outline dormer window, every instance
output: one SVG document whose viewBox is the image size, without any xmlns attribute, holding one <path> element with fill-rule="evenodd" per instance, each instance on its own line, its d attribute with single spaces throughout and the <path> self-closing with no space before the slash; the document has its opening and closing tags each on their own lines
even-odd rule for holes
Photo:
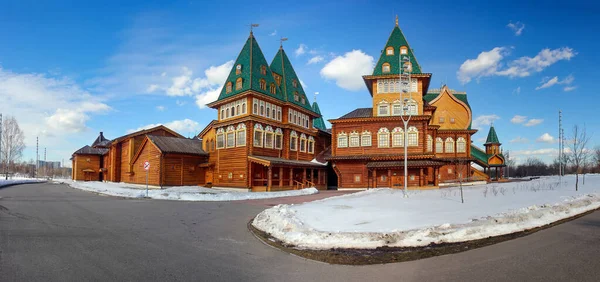
<svg viewBox="0 0 600 282">
<path fill-rule="evenodd" d="M 384 63 L 382 66 L 382 72 L 387 73 L 391 72 L 390 71 L 390 64 L 388 63 Z"/>
<path fill-rule="evenodd" d="M 275 94 L 276 92 L 276 87 L 274 83 L 271 83 L 270 86 L 270 92 L 271 94 Z"/>
<path fill-rule="evenodd" d="M 260 69 L 262 75 L 266 75 L 266 66 L 262 65 Z"/>
<path fill-rule="evenodd" d="M 305 98 L 302 98 L 301 101 L 302 104 L 305 104 Z"/>
<path fill-rule="evenodd" d="M 235 85 L 236 90 L 241 90 L 242 88 L 242 82 L 243 82 L 241 77 L 237 79 L 236 82 L 236 87 Z"/>
<path fill-rule="evenodd" d="M 445 118 L 443 117 L 439 117 L 439 123 L 444 123 L 445 122 Z"/>
<path fill-rule="evenodd" d="M 400 49 L 400 54 L 402 55 L 406 55 L 408 52 L 408 48 L 406 46 L 402 46 Z"/>
<path fill-rule="evenodd" d="M 277 75 L 275 75 L 275 80 L 278 86 L 282 85 L 281 84 L 281 76 Z"/>
<path fill-rule="evenodd" d="M 299 101 L 299 97 L 298 92 L 294 92 L 294 99 L 295 101 Z"/>
<path fill-rule="evenodd" d="M 295 80 L 292 81 L 293 87 L 297 87 L 297 81 Z"/>
<path fill-rule="evenodd" d="M 230 93 L 232 90 L 232 84 L 231 82 L 227 82 L 226 87 L 226 93 Z"/>
<path fill-rule="evenodd" d="M 263 79 L 261 79 L 259 83 L 261 91 L 262 90 L 266 90 L 266 81 Z"/>
<path fill-rule="evenodd" d="M 394 48 L 392 47 L 387 47 L 386 50 L 386 55 L 394 55 Z"/>
<path fill-rule="evenodd" d="M 242 74 L 241 73 L 242 69 L 242 65 L 240 64 L 239 63 L 236 67 L 236 75 Z"/>
</svg>

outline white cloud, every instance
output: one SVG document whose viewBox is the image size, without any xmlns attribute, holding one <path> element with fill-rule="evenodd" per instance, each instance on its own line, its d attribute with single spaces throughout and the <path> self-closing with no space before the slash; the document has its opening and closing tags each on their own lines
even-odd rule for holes
<svg viewBox="0 0 600 282">
<path fill-rule="evenodd" d="M 509 28 L 514 32 L 516 36 L 520 36 L 522 33 L 525 27 L 525 24 L 522 23 L 517 21 L 516 23 L 508 22 L 510 23 L 506 26 Z"/>
<path fill-rule="evenodd" d="M 544 134 L 540 136 L 540 137 L 536 139 L 537 142 L 542 143 L 555 143 L 556 141 L 556 139 L 548 133 L 544 133 Z"/>
<path fill-rule="evenodd" d="M 540 82 L 543 84 L 535 88 L 535 90 L 538 90 L 551 87 L 558 84 L 569 85 L 574 81 L 574 75 L 570 75 L 563 79 L 564 80 L 559 80 L 557 76 L 550 78 L 546 77 Z"/>
<path fill-rule="evenodd" d="M 518 87 L 512 91 L 514 92 L 512 93 L 516 93 L 518 96 L 521 92 L 521 90 L 520 86 Z"/>
<path fill-rule="evenodd" d="M 526 77 L 530 75 L 534 72 L 540 72 L 549 66 L 561 60 L 569 60 L 578 54 L 572 48 L 566 47 L 551 50 L 547 48 L 542 50 L 533 58 L 525 56 L 508 63 L 508 67 L 502 69 L 503 64 L 502 60 L 508 55 L 509 51 L 506 47 L 496 47 L 489 51 L 480 53 L 476 59 L 468 59 L 463 63 L 457 72 L 457 77 L 461 83 L 465 84 L 474 79 L 478 80 L 483 77 L 496 76 L 507 76 L 512 78 L 517 77 Z"/>
<path fill-rule="evenodd" d="M 567 86 L 562 89 L 566 92 L 569 92 L 576 89 L 578 87 L 574 86 Z"/>
<path fill-rule="evenodd" d="M 160 105 L 156 107 L 157 110 L 162 112 L 163 111 L 165 110 L 165 107 L 161 105 Z"/>
<path fill-rule="evenodd" d="M 481 126 L 486 125 L 490 125 L 496 120 L 500 119 L 501 118 L 497 115 L 494 114 L 490 115 L 481 115 L 476 118 L 472 121 L 472 127 L 476 129 L 479 129 Z"/>
<path fill-rule="evenodd" d="M 204 109 L 208 103 L 212 102 L 218 99 L 221 90 L 220 86 L 219 88 L 215 88 L 209 89 L 195 96 L 196 101 L 196 105 L 201 109 Z"/>
<path fill-rule="evenodd" d="M 300 44 L 298 48 L 295 50 L 295 54 L 297 57 L 302 55 L 306 53 L 308 47 L 304 44 Z"/>
<path fill-rule="evenodd" d="M 543 121 L 543 119 L 531 119 L 525 123 L 524 126 L 525 126 L 529 127 L 538 125 L 542 123 Z"/>
<path fill-rule="evenodd" d="M 346 53 L 342 56 L 337 56 L 323 67 L 320 72 L 321 76 L 329 80 L 335 80 L 338 86 L 344 89 L 355 91 L 363 89 L 364 85 L 361 75 L 372 72 L 374 65 L 374 59 L 360 50 L 355 50 Z"/>
<path fill-rule="evenodd" d="M 128 134 L 142 130 L 152 128 L 161 125 L 163 125 L 170 129 L 171 129 L 185 136 L 186 136 L 190 133 L 194 134 L 203 129 L 198 122 L 188 119 L 183 120 L 177 120 L 165 123 L 150 124 L 134 129 L 127 130 Z"/>
<path fill-rule="evenodd" d="M 325 59 L 321 56 L 315 56 L 313 57 L 309 60 L 307 64 L 315 64 L 323 61 Z"/>
<path fill-rule="evenodd" d="M 511 122 L 514 124 L 520 124 L 526 121 L 527 119 L 527 117 L 526 116 L 516 115 L 511 119 Z"/>
<path fill-rule="evenodd" d="M 146 92 L 151 93 L 155 92 L 156 91 L 160 88 L 159 85 L 155 84 L 150 84 L 152 85 L 149 85 L 146 91 Z"/>
<path fill-rule="evenodd" d="M 515 138 L 510 141 L 510 143 L 527 143 L 530 141 L 526 138 L 524 138 L 519 136 Z"/>
<path fill-rule="evenodd" d="M 274 30 L 273 32 L 269 34 L 269 36 L 273 36 L 277 35 L 277 30 Z"/>
<path fill-rule="evenodd" d="M 550 156 L 557 156 L 558 154 L 558 149 L 552 148 L 543 148 L 545 149 L 527 150 L 518 150 L 510 151 L 511 157 L 514 156 L 539 156 L 543 155 Z"/>
</svg>

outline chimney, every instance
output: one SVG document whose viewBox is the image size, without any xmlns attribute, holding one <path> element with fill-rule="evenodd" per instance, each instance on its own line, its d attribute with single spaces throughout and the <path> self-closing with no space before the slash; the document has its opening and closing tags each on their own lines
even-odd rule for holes
<svg viewBox="0 0 600 282">
<path fill-rule="evenodd" d="M 100 132 L 100 138 L 101 140 L 105 139 L 103 135 L 103 132 Z"/>
</svg>

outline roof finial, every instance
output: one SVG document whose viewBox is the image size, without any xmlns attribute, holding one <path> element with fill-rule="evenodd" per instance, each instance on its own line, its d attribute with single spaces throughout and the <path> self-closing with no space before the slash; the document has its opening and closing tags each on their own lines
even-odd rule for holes
<svg viewBox="0 0 600 282">
<path fill-rule="evenodd" d="M 395 21 L 395 25 L 398 26 L 398 15 L 396 15 Z"/>
<path fill-rule="evenodd" d="M 288 38 L 286 37 L 281 37 L 280 40 L 280 49 L 282 49 L 282 44 L 283 42 L 288 40 Z"/>
<path fill-rule="evenodd" d="M 259 24 L 253 23 L 251 23 L 250 26 L 250 34 L 253 34 L 253 28 L 255 27 L 259 27 Z"/>
<path fill-rule="evenodd" d="M 319 94 L 319 92 L 315 92 L 314 95 L 314 101 L 315 103 L 317 99 L 317 95 Z"/>
</svg>

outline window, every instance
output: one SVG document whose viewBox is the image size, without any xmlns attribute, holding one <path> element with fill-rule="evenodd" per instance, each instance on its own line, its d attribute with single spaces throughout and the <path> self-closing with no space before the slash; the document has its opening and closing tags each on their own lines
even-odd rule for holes
<svg viewBox="0 0 600 282">
<path fill-rule="evenodd" d="M 411 84 L 411 92 L 418 92 L 418 80 L 415 78 L 413 78 Z"/>
<path fill-rule="evenodd" d="M 236 75 L 242 74 L 241 73 L 242 69 L 242 65 L 238 64 L 236 67 Z"/>
<path fill-rule="evenodd" d="M 276 113 L 275 106 L 272 107 L 272 112 L 271 117 L 272 119 L 276 119 Z"/>
<path fill-rule="evenodd" d="M 418 146 L 418 130 L 417 128 L 413 126 L 408 128 L 408 146 Z"/>
<path fill-rule="evenodd" d="M 453 124 L 455 123 L 455 118 L 450 118 L 450 123 Z"/>
<path fill-rule="evenodd" d="M 283 135 L 282 130 L 278 128 L 275 131 L 275 148 L 278 149 L 282 149 Z"/>
<path fill-rule="evenodd" d="M 394 48 L 390 46 L 391 47 L 387 47 L 386 50 L 386 55 L 394 55 Z"/>
<path fill-rule="evenodd" d="M 342 132 L 338 134 L 337 141 L 337 147 L 340 148 L 348 147 L 348 141 L 347 134 L 343 132 Z"/>
<path fill-rule="evenodd" d="M 263 79 L 261 79 L 259 83 L 261 91 L 262 90 L 266 90 L 266 81 Z"/>
<path fill-rule="evenodd" d="M 444 143 L 442 139 L 438 137 L 437 139 L 436 137 L 436 153 L 443 153 L 443 143 Z"/>
<path fill-rule="evenodd" d="M 378 147 L 389 147 L 389 136 L 390 134 L 388 129 L 386 128 L 381 128 L 378 132 Z"/>
<path fill-rule="evenodd" d="M 227 82 L 226 87 L 226 93 L 230 93 L 232 90 L 232 84 L 231 82 Z"/>
<path fill-rule="evenodd" d="M 304 104 L 305 104 L 305 100 L 304 96 L 301 100 L 301 103 Z"/>
<path fill-rule="evenodd" d="M 381 179 L 382 182 L 386 182 L 387 180 L 387 176 L 385 175 L 381 175 L 380 179 Z"/>
<path fill-rule="evenodd" d="M 404 133 L 402 128 L 398 127 L 397 127 L 393 129 L 392 134 L 392 147 L 402 147 L 404 144 Z"/>
<path fill-rule="evenodd" d="M 279 106 L 277 109 L 277 120 L 280 121 L 281 121 L 281 109 Z"/>
<path fill-rule="evenodd" d="M 407 52 L 408 50 L 406 46 L 402 46 L 400 49 L 400 54 L 405 55 L 409 52 Z"/>
<path fill-rule="evenodd" d="M 216 138 L 217 142 L 217 149 L 220 149 L 225 147 L 224 136 L 224 132 L 223 128 L 221 128 L 217 130 Z"/>
<path fill-rule="evenodd" d="M 457 140 L 456 144 L 457 146 L 457 152 L 461 153 L 465 153 L 466 151 L 466 141 L 463 137 L 459 137 Z"/>
<path fill-rule="evenodd" d="M 296 132 L 294 131 L 293 130 L 290 134 L 290 150 L 293 151 L 297 151 L 297 147 L 298 137 Z"/>
<path fill-rule="evenodd" d="M 390 71 L 390 64 L 388 63 L 384 63 L 382 66 L 382 72 L 387 73 L 391 72 Z"/>
<path fill-rule="evenodd" d="M 221 113 L 220 117 L 221 119 L 225 119 L 225 110 L 223 109 L 221 109 Z"/>
<path fill-rule="evenodd" d="M 445 141 L 445 152 L 448 153 L 453 153 L 454 151 L 454 141 L 451 137 L 447 137 Z"/>
<path fill-rule="evenodd" d="M 361 146 L 371 146 L 372 140 L 371 132 L 368 131 L 364 131 L 361 136 Z"/>
<path fill-rule="evenodd" d="M 269 118 L 271 117 L 271 107 L 270 103 L 266 103 L 266 117 Z"/>
<path fill-rule="evenodd" d="M 295 101 L 299 101 L 299 96 L 297 91 L 295 92 L 294 93 L 294 99 Z"/>
<path fill-rule="evenodd" d="M 226 110 L 226 114 L 225 118 L 229 118 L 230 116 L 230 110 L 228 107 Z"/>
<path fill-rule="evenodd" d="M 406 104 L 408 111 L 406 114 L 415 115 L 419 114 L 418 113 L 418 106 L 417 102 L 413 99 L 410 99 Z"/>
<path fill-rule="evenodd" d="M 444 123 L 445 122 L 445 118 L 443 117 L 439 117 L 439 123 Z"/>
<path fill-rule="evenodd" d="M 349 142 L 349 147 L 359 147 L 360 145 L 360 137 L 358 132 L 356 131 L 354 131 L 350 133 Z"/>
<path fill-rule="evenodd" d="M 258 114 L 258 100 L 254 99 L 253 100 L 253 114 Z"/>
<path fill-rule="evenodd" d="M 389 116 L 389 104 L 384 100 L 380 102 L 378 108 L 378 115 L 381 116 Z"/>
<path fill-rule="evenodd" d="M 267 148 L 273 148 L 274 142 L 274 135 L 273 130 L 271 126 L 267 126 L 265 129 L 265 138 L 264 147 Z"/>
<path fill-rule="evenodd" d="M 274 83 L 271 83 L 270 86 L 270 92 L 271 94 L 275 94 L 276 92 L 276 87 Z"/>
<path fill-rule="evenodd" d="M 431 135 L 427 135 L 427 152 L 432 152 L 433 150 L 433 140 Z"/>
<path fill-rule="evenodd" d="M 361 181 L 361 175 L 359 174 L 355 174 L 354 177 L 354 183 L 360 183 Z"/>
<path fill-rule="evenodd" d="M 227 148 L 231 148 L 235 146 L 235 129 L 233 126 L 229 126 L 228 128 L 227 126 L 226 139 L 226 146 Z"/>
<path fill-rule="evenodd" d="M 266 75 L 266 66 L 262 65 L 260 68 L 260 71 L 262 75 Z"/>
<path fill-rule="evenodd" d="M 262 125 L 258 124 L 256 124 L 254 128 L 254 143 L 253 143 L 255 147 L 263 147 L 263 139 L 264 133 Z"/>
<path fill-rule="evenodd" d="M 240 125 L 239 123 L 236 129 L 237 137 L 237 141 L 236 146 L 245 146 L 246 144 L 246 128 L 245 124 L 241 123 Z"/>
<path fill-rule="evenodd" d="M 402 114 L 402 106 L 400 102 L 401 101 L 395 101 L 393 105 L 392 106 L 392 115 L 397 116 L 398 116 Z"/>
<path fill-rule="evenodd" d="M 239 115 L 240 113 L 240 107 L 239 103 L 236 107 L 236 115 Z"/>
<path fill-rule="evenodd" d="M 452 168 L 448 168 L 447 172 L 449 173 L 447 174 L 452 174 L 453 172 Z"/>
<path fill-rule="evenodd" d="M 281 76 L 277 75 L 275 75 L 275 80 L 278 86 L 280 86 L 281 82 Z"/>
<path fill-rule="evenodd" d="M 300 152 L 306 152 L 306 147 L 307 139 L 305 134 L 301 134 L 300 139 Z"/>
<path fill-rule="evenodd" d="M 297 82 L 295 79 L 292 81 L 293 87 L 298 87 Z"/>
<path fill-rule="evenodd" d="M 262 116 L 266 115 L 265 114 L 265 103 L 262 101 L 260 101 L 260 110 L 259 114 Z"/>
<path fill-rule="evenodd" d="M 242 105 L 242 114 L 246 114 L 246 104 L 245 101 Z"/>
<path fill-rule="evenodd" d="M 309 153 L 313 154 L 314 152 L 314 147 L 315 141 L 313 137 L 311 136 L 309 136 L 308 141 L 308 153 Z"/>
<path fill-rule="evenodd" d="M 242 86 L 242 82 L 243 82 L 241 77 L 237 79 L 236 82 L 236 90 L 241 90 L 243 85 Z"/>
</svg>

